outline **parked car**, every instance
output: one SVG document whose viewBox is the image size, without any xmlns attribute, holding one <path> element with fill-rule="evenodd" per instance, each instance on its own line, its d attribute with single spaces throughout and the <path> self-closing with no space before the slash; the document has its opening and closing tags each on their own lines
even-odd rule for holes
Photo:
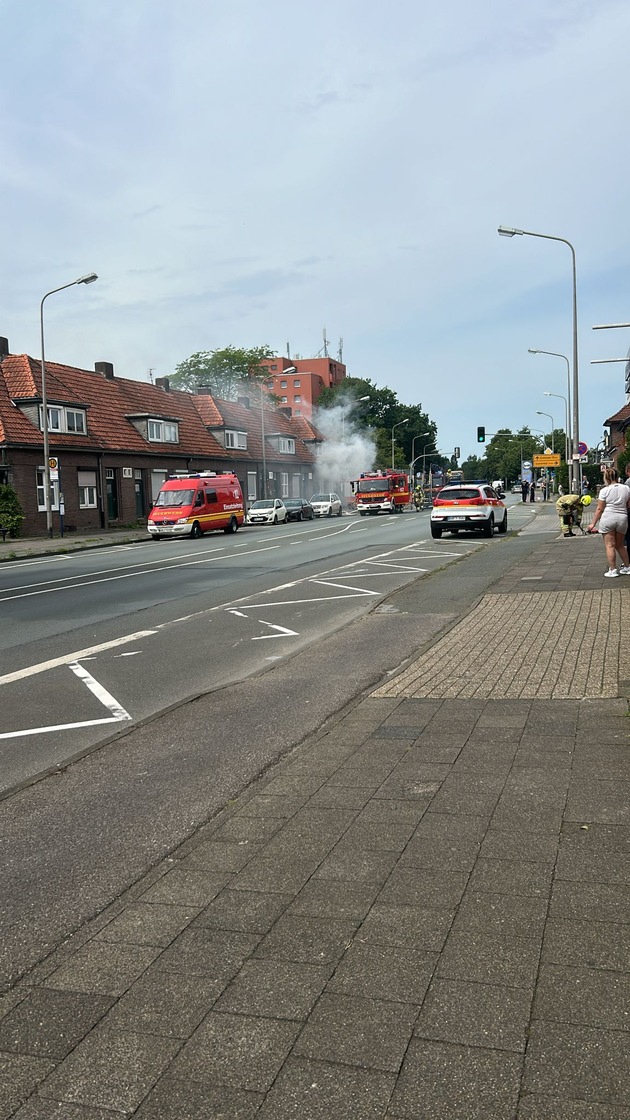
<svg viewBox="0 0 630 1120">
<path fill-rule="evenodd" d="M 506 507 L 504 502 L 488 483 L 456 485 L 443 487 L 435 498 L 430 518 L 432 538 L 440 539 L 444 530 L 456 534 L 461 530 L 480 531 L 486 536 L 491 537 L 495 528 L 502 534 L 506 532 L 508 524 Z"/>
<path fill-rule="evenodd" d="M 288 518 L 287 510 L 282 500 L 275 498 L 269 499 L 260 499 L 253 502 L 249 509 L 247 517 L 247 525 L 286 522 Z"/>
<path fill-rule="evenodd" d="M 318 493 L 311 498 L 310 503 L 314 511 L 316 517 L 321 517 L 325 516 L 329 517 L 342 515 L 342 503 L 340 497 L 335 493 Z"/>
<path fill-rule="evenodd" d="M 301 521 L 304 519 L 312 520 L 316 516 L 312 505 L 305 498 L 287 498 L 283 500 L 287 511 L 287 520 Z"/>
<path fill-rule="evenodd" d="M 515 482 L 511 488 L 511 493 L 520 495 L 522 491 L 522 486 L 521 482 Z"/>
</svg>

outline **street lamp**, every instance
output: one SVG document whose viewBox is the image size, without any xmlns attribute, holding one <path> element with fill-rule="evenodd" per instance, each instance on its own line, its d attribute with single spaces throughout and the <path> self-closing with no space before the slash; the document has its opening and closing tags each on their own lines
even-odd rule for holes
<svg viewBox="0 0 630 1120">
<path fill-rule="evenodd" d="M 395 453 L 394 430 L 398 427 L 408 423 L 410 418 L 403 419 L 404 420 L 393 425 L 391 432 L 392 461 L 392 469 L 394 469 L 395 463 L 394 461 Z"/>
<path fill-rule="evenodd" d="M 570 492 L 572 489 L 573 467 L 573 463 L 571 455 L 572 443 L 571 423 L 570 419 L 571 411 L 571 382 L 570 365 L 568 357 L 561 353 L 529 348 L 528 352 L 532 354 L 544 354 L 548 356 L 555 356 L 561 358 L 566 362 L 567 368 L 567 384 L 566 411 L 566 433 L 567 439 L 565 456 L 567 464 L 569 488 Z"/>
<path fill-rule="evenodd" d="M 541 411 L 537 409 L 537 415 L 544 415 L 550 419 L 551 423 L 551 435 L 552 453 L 555 454 L 554 431 L 554 420 L 552 415 Z"/>
<path fill-rule="evenodd" d="M 572 300 L 573 322 L 573 391 L 572 395 L 573 413 L 572 436 L 572 459 L 577 464 L 578 482 L 578 490 L 580 486 L 580 463 L 578 450 L 579 440 L 579 386 L 578 363 L 578 335 L 576 259 L 574 246 L 565 238 L 509 227 L 499 226 L 497 231 L 500 236 L 512 237 L 516 235 L 523 236 L 531 236 L 561 242 L 569 247 L 572 257 Z"/>
<path fill-rule="evenodd" d="M 555 397 L 564 401 L 565 407 L 565 419 L 567 426 L 565 430 L 565 457 L 568 466 L 569 458 L 569 447 L 570 447 L 568 431 L 569 407 L 569 403 L 567 398 L 560 394 L 545 391 L 543 395 Z"/>
<path fill-rule="evenodd" d="M 349 402 L 350 407 L 354 404 L 370 401 L 370 395 L 366 395 L 359 398 L 354 399 Z M 341 415 L 342 425 L 342 442 L 345 438 L 345 413 L 343 410 Z"/>
<path fill-rule="evenodd" d="M 261 498 L 266 499 L 267 495 L 267 471 L 264 410 L 264 387 L 261 380 L 260 389 L 261 427 L 262 457 L 263 482 Z M 292 365 L 282 370 L 282 375 L 288 374 L 296 372 L 296 367 Z"/>
<path fill-rule="evenodd" d="M 90 273 L 69 283 L 47 292 L 43 297 L 40 304 L 41 371 L 42 417 L 42 422 L 44 453 L 44 501 L 45 505 L 47 534 L 49 538 L 53 537 L 51 498 L 51 485 L 49 453 L 49 426 L 45 358 L 44 333 L 44 302 L 51 295 L 70 287 L 81 284 L 90 284 L 98 279 L 97 273 Z"/>
</svg>

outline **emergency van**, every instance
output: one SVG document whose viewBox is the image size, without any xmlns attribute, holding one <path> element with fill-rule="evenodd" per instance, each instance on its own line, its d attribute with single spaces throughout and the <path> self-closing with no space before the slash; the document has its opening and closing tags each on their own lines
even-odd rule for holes
<svg viewBox="0 0 630 1120">
<path fill-rule="evenodd" d="M 199 539 L 206 531 L 222 529 L 226 533 L 235 533 L 244 521 L 244 504 L 241 486 L 237 476 L 232 473 L 200 472 L 196 473 L 179 473 L 169 477 L 162 487 L 149 514 L 147 529 L 153 540 L 165 538 L 187 536 Z"/>
</svg>

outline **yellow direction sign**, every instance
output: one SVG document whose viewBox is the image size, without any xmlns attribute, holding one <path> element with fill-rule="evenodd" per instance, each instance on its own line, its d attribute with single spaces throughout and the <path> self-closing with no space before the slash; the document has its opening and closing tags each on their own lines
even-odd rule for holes
<svg viewBox="0 0 630 1120">
<path fill-rule="evenodd" d="M 536 468 L 541 468 L 556 467 L 560 466 L 561 460 L 561 456 L 558 454 L 535 454 L 533 457 L 533 466 Z"/>
</svg>

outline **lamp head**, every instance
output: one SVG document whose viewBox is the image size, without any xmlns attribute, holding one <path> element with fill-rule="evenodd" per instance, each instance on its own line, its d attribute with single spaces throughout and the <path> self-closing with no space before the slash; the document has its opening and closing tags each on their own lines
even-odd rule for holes
<svg viewBox="0 0 630 1120">
<path fill-rule="evenodd" d="M 370 400 L 370 397 L 368 396 L 364 396 L 359 398 L 358 397 L 358 402 L 365 402 Z"/>
<path fill-rule="evenodd" d="M 75 283 L 78 284 L 90 284 L 94 282 L 98 279 L 98 275 L 93 272 L 79 278 Z"/>
<path fill-rule="evenodd" d="M 287 374 L 295 372 L 297 372 L 296 367 L 292 365 L 289 366 L 284 368 L 282 371 L 283 374 Z"/>
<path fill-rule="evenodd" d="M 512 237 L 516 235 L 523 235 L 524 231 L 522 230 L 510 227 L 501 226 L 498 227 L 497 231 L 500 236 L 508 237 Z"/>
<path fill-rule="evenodd" d="M 538 354 L 543 352 L 538 349 L 530 348 L 528 348 L 528 353 L 533 354 Z"/>
</svg>

